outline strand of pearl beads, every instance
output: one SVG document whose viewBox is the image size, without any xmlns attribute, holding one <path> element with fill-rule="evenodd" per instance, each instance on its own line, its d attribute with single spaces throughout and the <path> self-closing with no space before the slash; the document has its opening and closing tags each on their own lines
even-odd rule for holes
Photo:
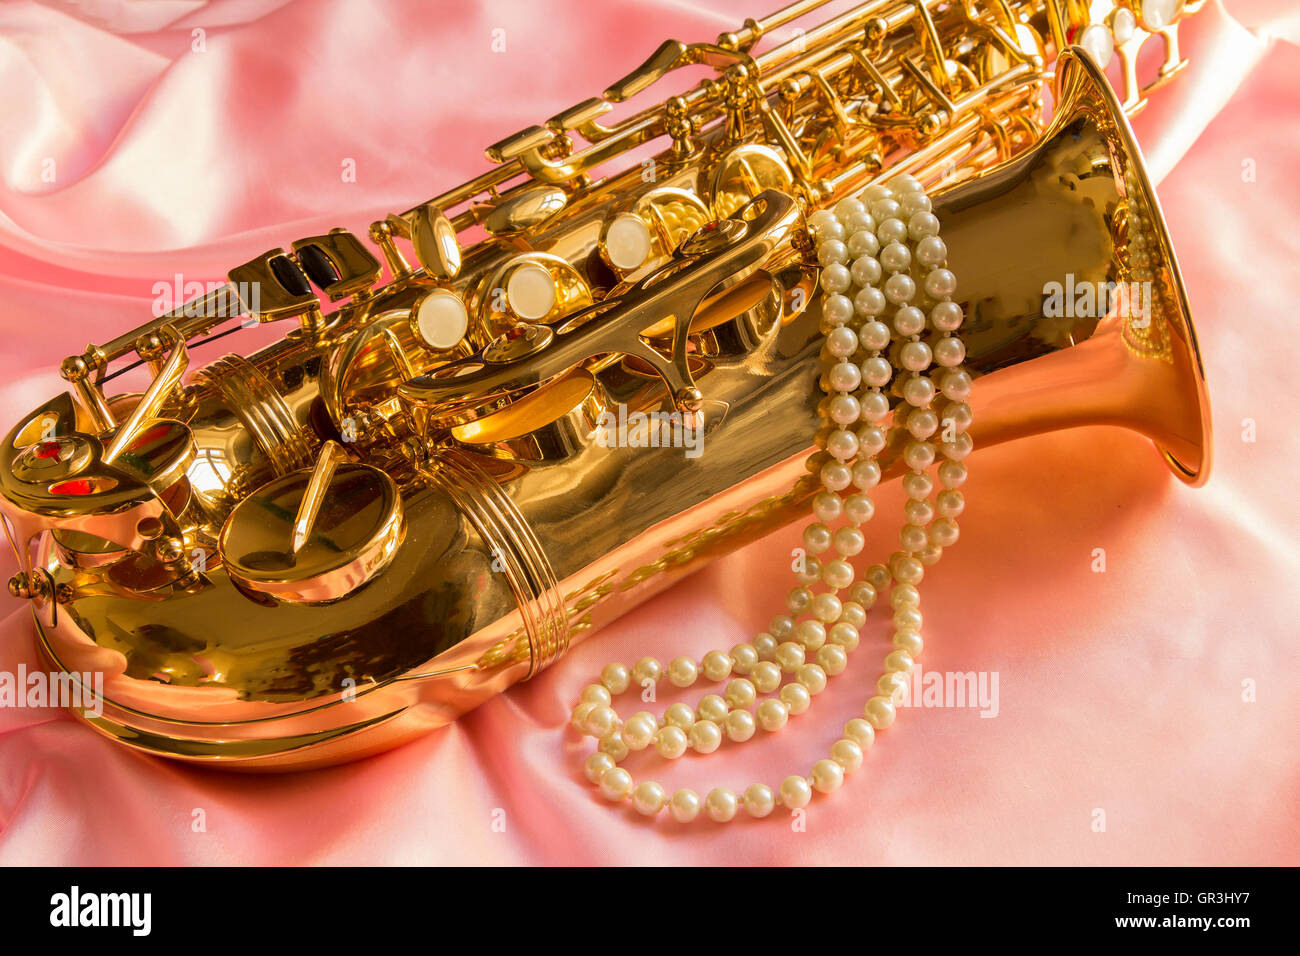
<svg viewBox="0 0 1300 956">
<path fill-rule="evenodd" d="M 629 801 L 639 813 L 652 817 L 665 809 L 680 823 L 695 819 L 702 811 L 717 823 L 733 820 L 742 807 L 750 817 L 768 817 L 778 804 L 792 810 L 808 806 L 814 792 L 833 793 L 861 763 L 877 732 L 893 725 L 898 701 L 922 646 L 918 589 L 925 572 L 957 538 L 969 439 L 971 377 L 964 369 L 965 347 L 957 332 L 963 320 L 937 219 L 922 185 L 911 176 L 900 176 L 810 216 L 808 224 L 816 243 L 823 291 L 822 415 L 827 421 L 809 463 L 823 487 L 813 500 L 814 519 L 803 532 L 807 558 L 786 601 L 787 610 L 752 640 L 693 659 L 679 656 L 666 667 L 648 656 L 630 668 L 614 662 L 602 669 L 600 683 L 586 686 L 572 714 L 572 727 L 600 742 L 585 763 L 586 776 L 611 802 Z M 671 761 L 691 750 L 704 755 L 718 750 L 724 737 L 736 745 L 783 728 L 790 716 L 805 713 L 830 679 L 844 671 L 870 609 L 887 589 L 893 616 L 892 648 L 862 717 L 849 720 L 827 758 L 816 761 L 807 776 L 790 775 L 775 789 L 757 782 L 739 794 L 719 786 L 702 799 L 688 787 L 669 794 L 655 781 L 636 782 L 620 764 L 629 753 L 653 746 L 659 756 Z M 869 491 L 881 480 L 880 456 L 896 433 L 903 442 L 905 521 L 888 565 L 870 565 L 859 579 L 851 560 L 866 547 L 862 528 L 875 514 Z M 665 679 L 676 688 L 691 688 L 701 676 L 713 683 L 727 682 L 722 694 L 707 694 L 694 705 L 672 703 L 660 718 L 643 710 L 622 721 L 612 706 L 612 696 Z M 929 471 L 939 457 L 937 497 Z M 940 414 L 933 406 L 941 396 L 947 403 Z M 929 301 L 929 315 L 914 303 Z M 824 563 L 816 556 L 836 552 Z"/>
</svg>

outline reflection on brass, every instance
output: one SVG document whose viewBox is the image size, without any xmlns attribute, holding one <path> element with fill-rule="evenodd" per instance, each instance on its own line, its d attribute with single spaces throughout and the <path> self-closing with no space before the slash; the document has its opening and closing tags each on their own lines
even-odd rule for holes
<svg viewBox="0 0 1300 956">
<path fill-rule="evenodd" d="M 1053 429 L 1106 423 L 1149 435 L 1179 479 L 1199 485 L 1210 472 L 1210 421 L 1204 378 L 1181 278 L 1163 217 L 1122 108 L 1093 61 L 1062 46 L 1092 24 L 1084 4 L 1059 0 L 871 0 L 817 21 L 821 0 L 803 0 L 704 44 L 670 41 L 620 83 L 490 147 L 491 170 L 428 201 L 378 219 L 367 234 L 393 275 L 386 285 L 364 240 L 339 230 L 295 242 L 230 270 L 230 285 L 65 360 L 60 369 L 70 389 L 19 418 L 0 446 L 0 510 L 19 563 L 9 594 L 31 604 L 41 652 L 53 669 L 104 674 L 104 714 L 83 716 L 96 730 L 140 751 L 216 766 L 276 770 L 329 764 L 380 751 L 447 722 L 561 657 L 569 646 L 706 562 L 804 515 L 815 484 L 808 469 L 809 437 L 817 432 L 822 303 L 805 217 L 870 184 L 907 172 L 926 182 L 961 289 L 977 448 Z M 300 327 L 251 354 L 214 355 L 185 382 L 185 365 L 205 337 L 246 315 L 263 322 L 296 317 Z M 696 458 L 680 447 L 612 442 L 600 423 L 658 412 L 703 429 Z M 138 355 L 156 378 L 142 395 L 104 393 L 110 375 Z M 1050 304 L 1048 290 L 1088 286 L 1103 297 L 1081 310 Z M 653 88 L 658 102 L 610 106 Z M 1110 293 L 1138 289 L 1137 313 Z M 692 85 L 687 67 L 717 71 Z M 1177 21 L 1148 31 L 1172 40 Z M 1054 119 L 1042 117 L 1054 81 Z"/>
</svg>

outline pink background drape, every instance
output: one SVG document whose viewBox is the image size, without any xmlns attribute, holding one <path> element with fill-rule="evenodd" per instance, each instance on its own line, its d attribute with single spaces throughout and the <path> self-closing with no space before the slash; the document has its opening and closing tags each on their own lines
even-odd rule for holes
<svg viewBox="0 0 1300 956">
<path fill-rule="evenodd" d="M 961 541 L 925 582 L 926 671 L 998 673 L 999 712 L 988 720 L 971 708 L 906 709 L 839 794 L 815 800 L 802 833 L 783 815 L 721 827 L 702 818 L 686 827 L 609 808 L 582 777 L 577 737 L 565 728 L 569 706 L 607 660 L 696 653 L 741 641 L 776 614 L 797 532 L 793 527 L 715 564 L 576 648 L 555 667 L 441 731 L 387 754 L 341 768 L 284 776 L 227 775 L 154 760 L 112 745 L 58 710 L 0 709 L 0 862 L 50 864 L 468 863 L 1277 864 L 1300 862 L 1300 646 L 1297 639 L 1300 517 L 1294 379 L 1300 341 L 1294 328 L 1300 140 L 1300 15 L 1287 0 L 1211 2 L 1182 32 L 1191 67 L 1136 120 L 1180 254 L 1212 387 L 1217 469 L 1204 490 L 1184 489 L 1138 435 L 1099 428 L 1047 435 L 975 454 Z M 247 0 L 49 0 L 0 4 L 0 419 L 9 422 L 60 389 L 59 359 L 143 321 L 160 278 L 212 279 L 260 251 L 340 224 L 357 229 L 482 171 L 481 147 L 599 91 L 668 37 L 708 39 L 761 11 L 752 0 L 622 0 L 606 3 Z M 684 759 L 654 775 L 667 786 L 743 786 L 805 771 L 866 699 L 880 655 L 865 649 L 811 710 L 773 738 L 706 759 Z M 11 601 L 2 611 L 0 670 L 37 667 L 27 608 Z M 899 513 L 897 488 L 880 494 L 883 515 Z M 1092 571 L 1095 548 L 1106 549 L 1106 573 Z M 194 810 L 204 810 L 206 831 L 193 831 Z M 0 575 L 14 571 L 5 548 Z M 355 183 L 339 174 L 353 160 Z"/>
</svg>

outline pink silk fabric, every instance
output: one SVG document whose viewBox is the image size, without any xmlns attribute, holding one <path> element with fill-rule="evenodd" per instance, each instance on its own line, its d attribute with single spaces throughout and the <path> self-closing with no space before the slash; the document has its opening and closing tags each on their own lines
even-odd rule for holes
<svg viewBox="0 0 1300 956">
<path fill-rule="evenodd" d="M 581 774 L 587 748 L 566 725 L 570 707 L 607 661 L 696 654 L 748 638 L 778 612 L 799 530 L 794 526 L 712 565 L 578 646 L 552 668 L 444 729 L 395 751 L 341 768 L 279 776 L 232 775 L 155 760 L 111 744 L 59 710 L 0 709 L 0 862 L 8 864 L 1294 864 L 1300 861 L 1300 677 L 1296 625 L 1300 573 L 1295 384 L 1296 157 L 1300 152 L 1300 15 L 1287 0 L 1215 0 L 1182 30 L 1190 66 L 1136 121 L 1180 255 L 1211 384 L 1216 439 L 1214 476 L 1203 490 L 1183 488 L 1139 435 L 1100 427 L 1057 433 L 976 452 L 960 542 L 924 581 L 925 671 L 998 674 L 997 716 L 969 708 L 905 708 L 838 794 L 816 798 L 800 828 L 784 810 L 765 820 L 680 825 L 609 807 Z M 763 11 L 753 0 L 630 0 L 556 3 L 395 0 L 51 0 L 0 4 L 0 417 L 6 425 L 62 388 L 57 362 L 148 318 L 157 280 L 209 280 L 265 249 L 339 225 L 358 230 L 483 171 L 482 147 L 594 94 L 669 37 L 705 41 Z M 848 671 L 779 735 L 664 767 L 638 754 L 628 766 L 669 786 L 742 788 L 809 770 L 871 694 L 888 635 L 874 624 Z M 27 607 L 9 603 L 0 636 L 0 671 L 38 667 Z M 876 550 L 890 551 L 902 500 L 897 486 L 881 492 Z M 1093 571 L 1096 548 L 1106 549 L 1106 572 Z"/>
</svg>

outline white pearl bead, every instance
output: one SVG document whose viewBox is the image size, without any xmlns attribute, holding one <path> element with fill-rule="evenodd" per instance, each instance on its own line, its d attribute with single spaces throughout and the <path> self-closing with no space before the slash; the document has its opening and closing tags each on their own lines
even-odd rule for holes
<svg viewBox="0 0 1300 956">
<path fill-rule="evenodd" d="M 962 433 L 957 435 L 953 442 L 943 442 L 940 447 L 943 454 L 951 460 L 960 461 L 969 455 L 973 449 L 973 440 L 969 433 Z"/>
<path fill-rule="evenodd" d="M 916 341 L 905 344 L 900 351 L 900 361 L 905 368 L 912 371 L 923 371 L 928 368 L 932 360 L 932 351 L 928 344 L 922 341 Z"/>
<path fill-rule="evenodd" d="M 859 643 L 860 637 L 859 628 L 847 622 L 841 621 L 832 626 L 828 631 L 828 646 L 834 645 L 842 647 L 848 651 L 855 649 Z M 819 650 L 819 663 L 821 659 Z M 826 651 L 826 646 L 821 649 Z M 827 666 L 823 662 L 823 667 Z"/>
<path fill-rule="evenodd" d="M 598 783 L 603 775 L 616 766 L 615 761 L 607 754 L 600 752 L 595 752 L 588 757 L 584 764 L 584 772 L 590 782 Z"/>
<path fill-rule="evenodd" d="M 690 706 L 682 702 L 676 702 L 668 707 L 665 713 L 665 724 L 687 729 L 695 722 L 695 712 Z"/>
<path fill-rule="evenodd" d="M 797 809 L 807 806 L 811 799 L 811 788 L 808 782 L 804 777 L 793 775 L 788 777 L 781 783 L 779 791 L 781 803 L 789 809 Z"/>
<path fill-rule="evenodd" d="M 955 544 L 959 537 L 959 529 L 955 522 L 948 518 L 941 518 L 934 522 L 930 529 L 930 541 L 940 547 L 949 547 Z"/>
<path fill-rule="evenodd" d="M 761 784 L 754 784 L 746 789 L 743 798 L 743 804 L 747 813 L 754 818 L 764 818 L 770 815 L 775 807 L 775 798 L 770 788 Z"/>
<path fill-rule="evenodd" d="M 842 767 L 847 774 L 861 767 L 864 757 L 860 744 L 850 739 L 841 739 L 832 746 L 830 753 L 833 760 Z"/>
<path fill-rule="evenodd" d="M 676 791 L 669 802 L 669 809 L 671 814 L 676 821 L 684 823 L 694 820 L 700 811 L 700 801 L 698 795 L 692 790 L 684 788 Z"/>
<path fill-rule="evenodd" d="M 796 670 L 796 681 L 806 688 L 811 695 L 817 695 L 826 688 L 827 676 L 824 670 L 817 664 L 806 664 Z"/>
<path fill-rule="evenodd" d="M 887 306 L 885 294 L 875 287 L 865 287 L 854 297 L 854 304 L 857 312 L 868 317 L 878 316 L 884 312 Z"/>
<path fill-rule="evenodd" d="M 818 260 L 820 265 L 824 267 L 834 264 L 843 264 L 848 262 L 849 252 L 845 243 L 837 239 L 820 242 L 818 249 Z"/>
<path fill-rule="evenodd" d="M 879 483 L 881 476 L 879 464 L 873 460 L 860 460 L 854 464 L 852 482 L 854 486 L 862 490 L 867 490 L 875 486 Z"/>
<path fill-rule="evenodd" d="M 715 723 L 723 721 L 730 709 L 725 699 L 717 694 L 708 694 L 701 699 L 697 708 L 698 719 Z"/>
<path fill-rule="evenodd" d="M 885 671 L 894 671 L 906 673 L 910 673 L 914 666 L 914 660 L 906 650 L 901 649 L 897 649 L 886 656 L 884 663 Z"/>
<path fill-rule="evenodd" d="M 745 678 L 737 678 L 730 681 L 726 687 L 725 698 L 732 708 L 744 708 L 750 706 L 756 700 L 756 692 L 755 685 L 749 680 Z"/>
<path fill-rule="evenodd" d="M 910 524 L 905 524 L 899 534 L 900 545 L 905 551 L 916 552 L 926 547 L 929 541 L 925 528 Z"/>
<path fill-rule="evenodd" d="M 831 399 L 828 408 L 831 419 L 839 425 L 852 425 L 860 419 L 861 409 L 858 399 L 852 395 L 836 395 Z"/>
<path fill-rule="evenodd" d="M 946 461 L 939 466 L 938 475 L 945 488 L 954 489 L 961 486 L 967 478 L 967 469 L 963 463 L 951 461 Z"/>
<path fill-rule="evenodd" d="M 756 724 L 753 715 L 748 710 L 738 709 L 728 714 L 724 722 L 724 726 L 728 739 L 738 743 L 751 739 L 756 731 Z"/>
<path fill-rule="evenodd" d="M 714 788 L 707 796 L 705 800 L 705 809 L 709 817 L 716 822 L 727 822 L 733 819 L 737 810 L 737 800 L 735 794 L 729 790 L 722 788 Z"/>
<path fill-rule="evenodd" d="M 905 336 L 917 335 L 925 330 L 926 314 L 914 306 L 903 306 L 898 309 L 893 320 L 894 327 L 900 335 Z"/>
<path fill-rule="evenodd" d="M 726 679 L 732 673 L 733 661 L 731 656 L 719 650 L 712 650 L 705 655 L 702 662 L 702 669 L 706 679 L 715 682 Z"/>
<path fill-rule="evenodd" d="M 927 210 L 913 212 L 908 221 L 908 233 L 911 238 L 918 241 L 925 238 L 935 236 L 939 233 L 940 225 L 938 218 Z"/>
<path fill-rule="evenodd" d="M 869 350 L 883 350 L 889 346 L 891 338 L 889 326 L 878 320 L 873 320 L 864 323 L 857 331 L 857 337 L 862 348 Z"/>
<path fill-rule="evenodd" d="M 813 212 L 807 219 L 807 225 L 809 229 L 815 233 L 830 224 L 838 223 L 838 219 L 832 211 L 823 209 Z"/>
<path fill-rule="evenodd" d="M 631 675 L 627 667 L 617 663 L 612 663 L 605 666 L 601 673 L 601 681 L 611 694 L 620 694 L 626 691 L 630 683 Z"/>
<path fill-rule="evenodd" d="M 896 711 L 894 703 L 888 698 L 876 696 L 869 699 L 865 707 L 865 716 L 867 720 L 875 730 L 885 729 L 892 725 L 896 717 Z"/>
<path fill-rule="evenodd" d="M 907 238 L 907 223 L 899 219 L 888 219 L 880 222 L 880 226 L 876 226 L 876 236 L 885 249 L 902 242 Z M 884 260 L 884 251 L 880 251 L 880 264 L 888 269 L 889 265 Z"/>
<path fill-rule="evenodd" d="M 622 732 L 624 740 L 631 751 L 643 750 L 652 743 L 658 730 L 653 719 L 645 715 L 637 714 L 626 721 Z"/>
<path fill-rule="evenodd" d="M 820 470 L 819 476 L 824 487 L 832 491 L 839 491 L 848 487 L 851 482 L 851 468 L 840 462 L 832 461 L 826 463 Z"/>
<path fill-rule="evenodd" d="M 902 194 L 899 198 L 900 205 L 905 216 L 910 216 L 919 211 L 928 211 L 932 209 L 932 202 L 920 187 L 916 189 Z"/>
<path fill-rule="evenodd" d="M 813 620 L 801 621 L 796 629 L 794 637 L 800 647 L 806 651 L 814 651 L 825 643 L 826 637 L 825 625 L 821 621 Z"/>
<path fill-rule="evenodd" d="M 852 355 L 857 349 L 859 344 L 857 332 L 850 328 L 842 326 L 835 329 L 825 337 L 827 348 L 832 355 L 841 358 L 845 358 Z"/>
<path fill-rule="evenodd" d="M 776 648 L 779 642 L 771 633 L 763 633 L 756 636 L 751 643 L 760 661 L 769 661 L 774 657 Z"/>
<path fill-rule="evenodd" d="M 810 773 L 814 788 L 823 793 L 830 793 L 840 788 L 844 780 L 844 769 L 837 763 L 829 758 L 815 762 Z"/>
<path fill-rule="evenodd" d="M 879 262 L 883 269 L 893 272 L 901 272 L 907 270 L 911 263 L 911 254 L 907 247 L 900 241 L 895 240 L 890 242 L 880 251 Z"/>
<path fill-rule="evenodd" d="M 935 449 L 931 443 L 918 441 L 910 441 L 905 445 L 903 458 L 908 467 L 915 471 L 923 471 L 933 464 L 935 457 Z"/>
<path fill-rule="evenodd" d="M 872 423 L 881 422 L 891 411 L 888 398 L 882 392 L 870 392 L 863 395 L 860 400 L 861 414 L 862 419 Z M 859 435 L 859 448 L 863 445 L 863 438 Z M 870 370 L 876 371 L 873 365 Z"/>
<path fill-rule="evenodd" d="M 892 377 L 893 371 L 892 367 L 886 358 L 876 356 L 864 360 L 860 366 L 863 381 L 867 386 L 879 388 L 888 384 Z M 859 403 L 859 417 L 862 418 L 861 403 Z"/>
<path fill-rule="evenodd" d="M 828 379 L 833 388 L 839 391 L 849 392 L 857 389 L 861 381 L 861 373 L 859 367 L 847 361 L 840 361 L 831 367 L 828 373 Z M 927 346 L 927 354 L 929 350 Z"/>
<path fill-rule="evenodd" d="M 829 643 L 818 650 L 817 655 L 817 663 L 828 676 L 836 676 L 844 671 L 847 665 L 848 658 L 844 648 L 834 643 Z"/>
<path fill-rule="evenodd" d="M 600 739 L 599 746 L 600 751 L 604 752 L 611 756 L 617 763 L 628 757 L 629 749 L 620 732 L 615 731 Z"/>
<path fill-rule="evenodd" d="M 950 367 L 958 366 L 965 360 L 966 352 L 964 344 L 960 339 L 953 337 L 940 339 L 935 345 L 934 350 L 935 361 L 941 366 Z"/>
<path fill-rule="evenodd" d="M 891 187 L 882 183 L 878 183 L 867 187 L 860 193 L 860 198 L 869 206 L 880 199 L 891 198 L 894 193 Z"/>
<path fill-rule="evenodd" d="M 764 661 L 754 667 L 751 677 L 758 690 L 763 693 L 770 693 L 780 686 L 781 680 L 781 669 L 777 664 L 771 661 Z"/>
<path fill-rule="evenodd" d="M 692 749 L 701 754 L 711 753 L 718 749 L 722 740 L 722 733 L 719 725 L 711 720 L 699 720 L 692 727 L 688 735 Z"/>
<path fill-rule="evenodd" d="M 923 649 L 923 641 L 919 633 L 910 630 L 895 632 L 892 642 L 896 648 L 907 651 L 915 659 Z"/>
<path fill-rule="evenodd" d="M 823 316 L 835 325 L 843 325 L 852 319 L 855 313 L 853 302 L 849 297 L 841 293 L 835 293 L 825 297 L 822 304 Z"/>
<path fill-rule="evenodd" d="M 589 702 L 601 706 L 608 706 L 611 702 L 611 694 L 609 690 L 602 685 L 592 684 L 584 688 L 581 695 L 581 701 L 585 703 Z"/>
<path fill-rule="evenodd" d="M 785 642 L 778 647 L 776 661 L 784 673 L 793 673 L 804 663 L 805 653 L 803 646 L 793 642 Z"/>
<path fill-rule="evenodd" d="M 870 205 L 870 211 L 873 217 L 883 225 L 885 221 L 897 218 L 902 209 L 899 203 L 891 198 L 875 200 Z"/>
<path fill-rule="evenodd" d="M 814 554 L 820 554 L 828 550 L 832 542 L 832 534 L 829 528 L 819 523 L 813 523 L 804 528 L 802 537 L 804 545 L 808 551 Z"/>
<path fill-rule="evenodd" d="M 881 244 L 875 233 L 874 220 L 871 231 L 863 230 L 851 233 L 846 247 L 848 252 L 855 260 L 855 266 L 860 262 L 872 262 L 879 252 Z"/>
<path fill-rule="evenodd" d="M 584 730 L 590 736 L 600 738 L 610 733 L 616 725 L 617 716 L 613 709 L 607 706 L 596 705 L 588 714 L 584 724 Z"/>
<path fill-rule="evenodd" d="M 875 508 L 873 500 L 865 494 L 855 493 L 845 500 L 845 513 L 848 520 L 855 524 L 864 524 L 873 517 Z"/>
<path fill-rule="evenodd" d="M 879 282 L 883 274 L 881 264 L 875 257 L 878 247 L 878 243 L 872 235 L 871 238 L 872 242 L 876 243 L 877 248 L 869 253 L 863 253 L 854 262 L 850 269 L 852 279 L 859 286 L 869 286 Z"/>
<path fill-rule="evenodd" d="M 888 185 L 901 200 L 905 198 L 907 194 L 916 193 L 924 188 L 919 180 L 913 174 L 900 173 L 895 175 L 889 180 Z"/>
<path fill-rule="evenodd" d="M 843 501 L 840 496 L 832 492 L 822 491 L 813 498 L 813 512 L 819 522 L 826 523 L 833 522 L 841 516 L 843 508 Z"/>
<path fill-rule="evenodd" d="M 854 581 L 854 570 L 851 564 L 841 559 L 828 561 L 822 571 L 822 580 L 829 586 L 838 590 L 849 587 Z"/>
<path fill-rule="evenodd" d="M 866 608 L 857 600 L 857 596 L 853 595 L 851 600 L 844 602 L 840 623 L 847 624 L 854 628 L 860 628 L 866 624 Z M 867 589 L 871 587 L 861 582 Z"/>
<path fill-rule="evenodd" d="M 798 715 L 807 711 L 811 704 L 811 696 L 807 688 L 798 683 L 790 683 L 782 687 L 778 698 L 786 707 L 789 715 Z"/>
<path fill-rule="evenodd" d="M 846 197 L 838 202 L 833 208 L 834 214 L 839 220 L 844 221 L 851 216 L 865 211 L 865 204 L 860 200 L 853 197 Z"/>
<path fill-rule="evenodd" d="M 956 291 L 956 277 L 949 269 L 937 268 L 928 273 L 924 282 L 924 287 L 927 294 L 933 298 L 940 298 L 953 295 Z"/>
<path fill-rule="evenodd" d="M 964 497 L 961 492 L 949 488 L 939 493 L 936 499 L 936 506 L 938 511 L 942 516 L 952 518 L 959 516 L 964 511 Z"/>
<path fill-rule="evenodd" d="M 846 557 L 853 557 L 860 553 L 865 546 L 865 536 L 861 530 L 855 527 L 841 527 L 835 531 L 833 538 L 834 547 L 837 552 Z"/>
<path fill-rule="evenodd" d="M 953 401 L 965 401 L 971 396 L 972 382 L 970 375 L 963 370 L 948 371 L 943 377 L 940 384 L 940 388 L 945 397 Z"/>
<path fill-rule="evenodd" d="M 898 304 L 910 301 L 915 296 L 916 286 L 914 280 L 908 275 L 904 273 L 896 273 L 886 280 L 884 288 L 884 294 L 889 301 Z"/>
<path fill-rule="evenodd" d="M 919 240 L 916 247 L 916 258 L 922 265 L 933 267 L 942 265 L 947 257 L 947 247 L 943 240 L 936 235 L 930 235 Z"/>
<path fill-rule="evenodd" d="M 930 404 L 936 394 L 936 390 L 933 381 L 926 376 L 918 375 L 909 379 L 904 383 L 902 391 L 905 400 L 914 407 L 922 408 Z"/>
<path fill-rule="evenodd" d="M 665 759 L 676 759 L 683 755 L 687 748 L 689 741 L 687 734 L 681 727 L 669 725 L 660 729 L 655 736 L 655 748 L 658 755 Z"/>
<path fill-rule="evenodd" d="M 844 227 L 850 236 L 860 232 L 867 232 L 874 236 L 876 225 L 874 218 L 865 209 L 861 212 L 853 214 L 843 220 Z"/>
<path fill-rule="evenodd" d="M 632 805 L 638 813 L 647 816 L 654 816 L 662 810 L 667 800 L 666 794 L 661 784 L 647 780 L 636 787 L 632 794 Z"/>
<path fill-rule="evenodd" d="M 957 303 L 950 301 L 938 302 L 931 310 L 930 319 L 935 328 L 941 331 L 950 332 L 959 328 L 964 318 L 963 310 Z"/>
<path fill-rule="evenodd" d="M 831 293 L 843 293 L 852 286 L 850 270 L 841 263 L 833 263 L 822 268 L 821 275 L 821 285 L 824 291 Z"/>
<path fill-rule="evenodd" d="M 685 657 L 679 657 L 670 662 L 668 670 L 668 679 L 673 686 L 684 688 L 692 686 L 698 678 L 698 667 L 692 659 Z"/>
<path fill-rule="evenodd" d="M 651 657 L 644 657 L 633 667 L 633 677 L 639 684 L 643 684 L 647 681 L 656 682 L 662 677 L 662 667 L 658 661 Z"/>
<path fill-rule="evenodd" d="M 752 645 L 742 643 L 733 646 L 729 652 L 733 662 L 732 669 L 734 673 L 747 676 L 758 662 L 758 655 Z"/>
<path fill-rule="evenodd" d="M 626 770 L 616 767 L 605 772 L 600 779 L 599 786 L 602 793 L 607 799 L 613 802 L 618 802 L 628 798 L 633 788 L 633 781 L 631 776 Z"/>
<path fill-rule="evenodd" d="M 917 407 L 907 417 L 906 426 L 909 432 L 917 439 L 924 439 L 930 437 L 939 428 L 939 420 L 937 414 L 930 409 Z"/>
<path fill-rule="evenodd" d="M 854 718 L 847 722 L 844 728 L 844 736 L 858 744 L 862 748 L 870 747 L 874 741 L 875 730 L 868 721 L 862 718 Z"/>
<path fill-rule="evenodd" d="M 770 698 L 763 701 L 757 708 L 756 717 L 758 725 L 767 732 L 774 732 L 780 730 L 787 723 L 789 711 L 786 705 L 779 700 Z"/>
<path fill-rule="evenodd" d="M 858 429 L 857 433 L 861 450 L 863 454 L 870 456 L 878 454 L 886 446 L 886 437 L 883 429 L 873 424 Z"/>
<path fill-rule="evenodd" d="M 856 434 L 846 430 L 840 429 L 831 433 L 827 440 L 827 451 L 835 458 L 841 461 L 846 461 L 854 457 L 858 452 L 859 444 Z"/>
</svg>

